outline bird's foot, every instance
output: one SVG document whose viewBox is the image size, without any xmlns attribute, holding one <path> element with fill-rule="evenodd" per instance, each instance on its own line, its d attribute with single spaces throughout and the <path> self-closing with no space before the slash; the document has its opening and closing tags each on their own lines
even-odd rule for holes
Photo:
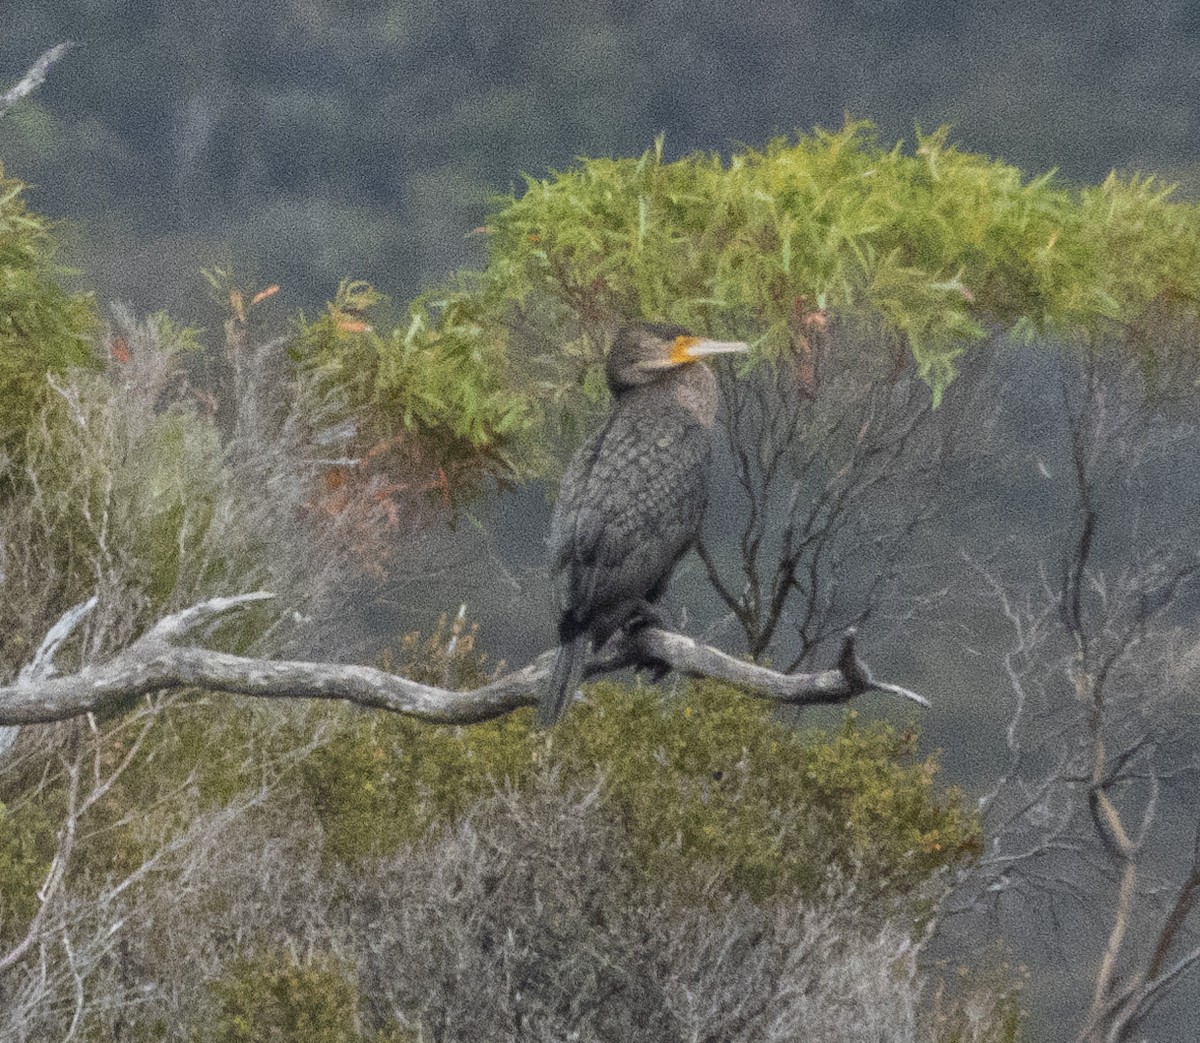
<svg viewBox="0 0 1200 1043">
<path fill-rule="evenodd" d="M 667 630 L 671 629 L 671 620 L 662 608 L 648 601 L 643 600 L 638 603 L 634 612 L 624 626 L 625 632 L 631 635 L 646 627 L 651 627 Z"/>
<path fill-rule="evenodd" d="M 663 679 L 671 670 L 671 666 L 667 663 L 661 660 L 655 659 L 647 659 L 640 663 L 635 669 L 639 670 L 644 669 L 650 671 L 650 683 L 657 683 Z"/>
<path fill-rule="evenodd" d="M 626 634 L 631 636 L 648 627 L 666 630 L 671 630 L 671 622 L 668 616 L 659 606 L 647 601 L 642 601 L 638 605 L 635 613 L 623 628 Z M 635 670 L 649 670 L 651 683 L 657 683 L 671 671 L 670 665 L 659 659 L 651 657 L 640 658 L 635 665 Z"/>
</svg>

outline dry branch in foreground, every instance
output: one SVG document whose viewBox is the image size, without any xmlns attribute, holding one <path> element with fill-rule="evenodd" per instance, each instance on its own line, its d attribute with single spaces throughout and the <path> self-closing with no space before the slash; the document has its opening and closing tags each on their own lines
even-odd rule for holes
<svg viewBox="0 0 1200 1043">
<path fill-rule="evenodd" d="M 235 596 L 210 599 L 164 618 L 106 663 L 85 667 L 73 675 L 53 676 L 50 669 L 35 677 L 24 671 L 12 685 L 0 687 L 0 727 L 58 721 L 88 713 L 129 697 L 181 687 L 193 687 L 263 698 L 341 699 L 357 705 L 396 712 L 437 723 L 466 724 L 488 720 L 537 702 L 538 693 L 553 665 L 554 651 L 544 652 L 528 665 L 475 690 L 455 691 L 429 686 L 368 666 L 248 658 L 180 644 L 188 633 L 235 609 L 274 596 L 262 591 Z M 758 697 L 795 705 L 840 703 L 870 691 L 889 692 L 929 706 L 922 696 L 898 686 L 875 681 L 854 651 L 854 631 L 847 633 L 836 667 L 816 673 L 783 674 L 742 661 L 676 632 L 649 627 L 615 637 L 588 662 L 586 677 L 649 661 L 659 662 L 684 675 L 717 679 L 739 685 Z M 64 627 L 56 625 L 37 655 L 48 662 L 65 638 Z M 70 610 L 75 624 L 87 614 L 88 605 Z"/>
</svg>

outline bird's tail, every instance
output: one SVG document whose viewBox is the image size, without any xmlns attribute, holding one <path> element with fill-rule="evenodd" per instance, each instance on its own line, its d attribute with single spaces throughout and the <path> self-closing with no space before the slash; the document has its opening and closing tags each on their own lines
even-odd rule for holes
<svg viewBox="0 0 1200 1043">
<path fill-rule="evenodd" d="M 553 726 L 562 714 L 567 704 L 572 698 L 582 678 L 589 644 L 589 634 L 585 631 L 565 640 L 560 646 L 548 687 L 542 694 L 537 711 L 537 726 L 545 728 Z"/>
</svg>

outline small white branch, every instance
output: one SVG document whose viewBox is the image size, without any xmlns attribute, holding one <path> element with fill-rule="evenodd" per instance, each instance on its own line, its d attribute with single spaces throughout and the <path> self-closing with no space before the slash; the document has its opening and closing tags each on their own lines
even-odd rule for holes
<svg viewBox="0 0 1200 1043">
<path fill-rule="evenodd" d="M 77 45 L 73 42 L 68 41 L 58 44 L 45 51 L 34 63 L 19 82 L 0 95 L 0 118 L 4 117 L 17 103 L 44 83 L 49 69 Z"/>
<path fill-rule="evenodd" d="M 17 684 L 31 684 L 58 674 L 54 659 L 63 644 L 97 604 L 98 597 L 94 596 L 87 601 L 75 606 L 64 613 L 48 632 L 30 662 L 23 667 L 17 678 Z M 19 727 L 0 727 L 0 757 L 15 744 Z"/>
<path fill-rule="evenodd" d="M 98 602 L 98 597 L 94 594 L 90 599 L 67 610 L 49 630 L 30 662 L 23 667 L 18 677 L 18 684 L 29 683 L 58 675 L 58 670 L 54 663 L 54 659 L 64 642 L 69 638 L 86 616 L 92 612 Z"/>
<path fill-rule="evenodd" d="M 62 720 L 97 710 L 116 701 L 163 690 L 192 687 L 262 698 L 337 699 L 441 723 L 467 724 L 495 718 L 534 703 L 553 666 L 554 650 L 541 654 L 533 663 L 471 691 L 454 691 L 422 684 L 372 667 L 249 658 L 178 644 L 189 632 L 233 610 L 272 597 L 265 592 L 210 599 L 161 620 L 111 660 L 64 677 L 20 676 L 14 685 L 0 688 L 0 725 L 21 725 Z M 688 676 L 712 678 L 735 684 L 762 698 L 795 705 L 840 703 L 867 692 L 895 693 L 927 707 L 925 698 L 898 686 L 875 681 L 854 652 L 854 632 L 847 634 L 836 668 L 811 674 L 784 674 L 742 661 L 678 633 L 647 627 L 628 635 L 620 634 L 591 658 L 586 673 L 590 676 L 641 663 L 658 662 Z"/>
</svg>

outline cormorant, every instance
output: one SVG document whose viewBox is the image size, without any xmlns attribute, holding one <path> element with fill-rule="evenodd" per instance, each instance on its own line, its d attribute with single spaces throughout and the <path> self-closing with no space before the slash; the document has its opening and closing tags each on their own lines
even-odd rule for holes
<svg viewBox="0 0 1200 1043">
<path fill-rule="evenodd" d="M 590 643 L 599 649 L 613 633 L 637 618 L 657 620 L 654 604 L 663 595 L 675 565 L 697 540 L 707 499 L 707 475 L 718 397 L 715 376 L 701 360 L 712 354 L 748 351 L 745 343 L 716 341 L 691 335 L 680 326 L 642 323 L 619 330 L 607 357 L 606 378 L 614 402 L 605 426 L 575 454 L 564 476 L 552 521 L 549 545 L 559 604 L 559 651 L 549 685 L 538 706 L 538 725 L 551 726 L 559 717 L 580 681 Z"/>
</svg>

